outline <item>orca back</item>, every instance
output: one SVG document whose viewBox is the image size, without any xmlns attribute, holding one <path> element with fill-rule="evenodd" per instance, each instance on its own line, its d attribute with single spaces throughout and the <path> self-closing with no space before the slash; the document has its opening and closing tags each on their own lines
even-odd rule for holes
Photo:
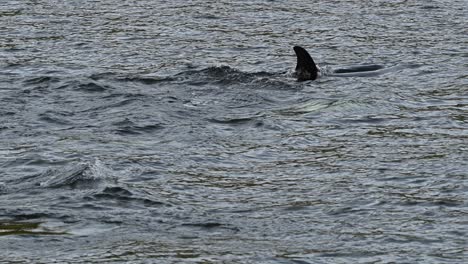
<svg viewBox="0 0 468 264">
<path fill-rule="evenodd" d="M 382 65 L 357 65 L 359 66 L 354 66 L 346 68 L 337 69 L 332 72 L 336 73 L 350 73 L 363 72 L 376 71 L 384 68 L 384 66 Z"/>
</svg>

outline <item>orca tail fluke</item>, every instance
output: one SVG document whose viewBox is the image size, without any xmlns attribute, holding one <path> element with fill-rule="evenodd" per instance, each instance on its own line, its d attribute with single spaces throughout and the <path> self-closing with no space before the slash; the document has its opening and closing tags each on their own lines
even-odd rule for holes
<svg viewBox="0 0 468 264">
<path fill-rule="evenodd" d="M 318 76 L 318 71 L 319 71 L 315 63 L 312 58 L 307 51 L 303 48 L 298 46 L 294 46 L 293 48 L 295 52 L 297 57 L 296 74 L 298 81 L 315 80 Z"/>
</svg>

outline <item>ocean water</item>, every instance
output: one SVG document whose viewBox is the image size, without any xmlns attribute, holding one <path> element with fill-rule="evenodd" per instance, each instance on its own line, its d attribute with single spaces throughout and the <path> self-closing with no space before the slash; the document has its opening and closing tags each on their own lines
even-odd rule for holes
<svg viewBox="0 0 468 264">
<path fill-rule="evenodd" d="M 467 4 L 466 0 L 392 1 L 165 1 L 6 0 L 0 3 L 0 263 L 279 263 L 283 264 L 330 263 L 466 263 L 468 256 L 468 57 Z M 298 82 L 291 75 L 295 65 L 294 45 L 304 46 L 324 71 L 349 65 L 382 64 L 389 70 L 375 76 L 336 77 L 325 74 L 316 81 Z"/>
</svg>

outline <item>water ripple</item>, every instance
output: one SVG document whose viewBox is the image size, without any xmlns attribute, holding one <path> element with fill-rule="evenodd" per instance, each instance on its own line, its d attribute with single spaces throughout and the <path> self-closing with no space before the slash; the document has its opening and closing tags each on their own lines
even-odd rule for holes
<svg viewBox="0 0 468 264">
<path fill-rule="evenodd" d="M 243 1 L 33 1 L 8 0 L 0 4 L 0 211 L 1 259 L 12 262 L 64 262 L 87 263 L 118 262 L 197 263 L 462 263 L 466 255 L 467 132 L 466 1 Z M 297 82 L 291 74 L 295 68 L 294 44 L 306 47 L 324 72 L 317 81 Z M 371 74 L 340 76 L 331 74 L 335 69 L 374 63 L 385 67 Z"/>
</svg>

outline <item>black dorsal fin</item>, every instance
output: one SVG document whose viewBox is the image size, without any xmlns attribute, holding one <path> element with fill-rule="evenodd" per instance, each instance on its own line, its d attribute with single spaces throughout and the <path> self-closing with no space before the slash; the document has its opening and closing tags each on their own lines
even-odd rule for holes
<svg viewBox="0 0 468 264">
<path fill-rule="evenodd" d="M 314 80 L 316 79 L 318 75 L 318 71 L 319 71 L 315 63 L 312 58 L 307 51 L 303 48 L 298 46 L 294 46 L 294 48 L 293 48 L 295 52 L 297 57 L 296 74 L 298 81 Z"/>
</svg>

